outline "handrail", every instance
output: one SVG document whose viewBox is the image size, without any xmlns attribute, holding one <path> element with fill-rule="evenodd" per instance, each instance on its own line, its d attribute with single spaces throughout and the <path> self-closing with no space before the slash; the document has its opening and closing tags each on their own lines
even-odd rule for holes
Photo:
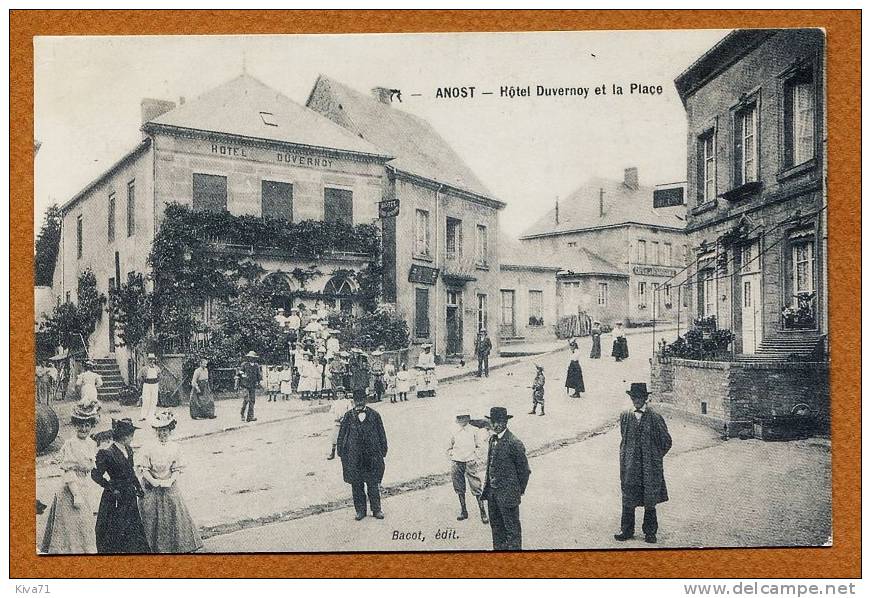
<svg viewBox="0 0 871 598">
<path fill-rule="evenodd" d="M 77 333 L 81 340 L 85 353 L 87 359 L 91 358 L 88 348 L 83 335 L 81 332 L 77 332 Z"/>
</svg>

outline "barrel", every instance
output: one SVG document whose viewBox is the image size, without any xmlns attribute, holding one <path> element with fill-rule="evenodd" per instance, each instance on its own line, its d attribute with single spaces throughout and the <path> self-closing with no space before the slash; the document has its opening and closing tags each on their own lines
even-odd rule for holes
<svg viewBox="0 0 871 598">
<path fill-rule="evenodd" d="M 36 404 L 36 443 L 37 453 L 41 453 L 50 446 L 57 436 L 59 431 L 59 421 L 57 416 L 53 409 L 49 406 L 44 404 Z"/>
</svg>

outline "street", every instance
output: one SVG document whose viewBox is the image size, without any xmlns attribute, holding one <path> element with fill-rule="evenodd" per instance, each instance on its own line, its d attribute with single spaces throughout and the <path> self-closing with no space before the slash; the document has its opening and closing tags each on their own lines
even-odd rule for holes
<svg viewBox="0 0 871 598">
<path fill-rule="evenodd" d="M 385 519 L 354 522 L 349 486 L 343 482 L 340 459 L 326 461 L 333 424 L 329 414 L 321 412 L 274 419 L 288 405 L 258 400 L 258 416 L 271 422 L 180 440 L 186 467 L 179 483 L 191 513 L 205 536 L 207 552 L 467 550 L 490 549 L 489 529 L 474 514 L 468 521 L 456 522 L 457 502 L 449 481 L 450 464 L 444 452 L 459 408 L 480 419 L 495 405 L 504 405 L 513 416 L 509 427 L 525 444 L 533 473 L 521 507 L 525 549 L 649 547 L 637 541 L 622 545 L 611 539 L 619 524 L 620 504 L 617 416 L 631 405 L 624 391 L 632 381 L 649 382 L 650 332 L 629 335 L 630 359 L 619 364 L 608 358 L 582 361 L 587 392 L 579 399 L 570 399 L 562 386 L 568 361 L 566 350 L 527 359 L 492 372 L 488 379 L 473 378 L 442 385 L 435 399 L 413 399 L 401 404 L 380 403 L 373 406 L 383 417 L 389 444 L 383 488 Z M 661 547 L 704 546 L 822 545 L 829 540 L 831 497 L 829 441 L 820 439 L 786 443 L 734 440 L 723 442 L 713 430 L 672 417 L 667 418 L 675 446 L 664 462 L 671 500 L 660 507 Z M 547 416 L 528 415 L 535 362 L 545 366 Z M 42 475 L 38 481 L 38 497 L 47 502 L 60 480 Z M 581 339 L 581 353 L 588 356 L 590 339 Z M 150 430 L 140 430 L 136 442 L 148 441 Z M 603 337 L 603 354 L 610 354 L 610 336 Z M 95 484 L 93 504 L 97 504 L 99 489 Z"/>
</svg>

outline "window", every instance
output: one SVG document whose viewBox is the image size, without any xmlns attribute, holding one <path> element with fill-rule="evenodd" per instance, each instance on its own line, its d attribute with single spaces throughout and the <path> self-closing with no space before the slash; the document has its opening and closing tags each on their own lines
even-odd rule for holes
<svg viewBox="0 0 871 598">
<path fill-rule="evenodd" d="M 813 158 L 815 153 L 815 105 L 814 100 L 813 77 L 811 69 L 804 69 L 786 81 L 784 93 L 784 141 L 785 153 L 784 160 L 786 168 L 801 164 Z"/>
<path fill-rule="evenodd" d="M 660 243 L 653 240 L 651 247 L 651 259 L 652 259 L 651 263 L 656 264 L 660 264 Z"/>
<path fill-rule="evenodd" d="M 638 300 L 640 305 L 646 305 L 646 282 L 642 281 L 638 281 Z"/>
<path fill-rule="evenodd" d="M 597 304 L 605 307 L 608 303 L 608 283 L 600 282 L 597 287 Z"/>
<path fill-rule="evenodd" d="M 663 265 L 670 266 L 672 265 L 673 256 L 672 251 L 672 244 L 666 242 L 663 246 Z"/>
<path fill-rule="evenodd" d="M 349 280 L 343 276 L 335 276 L 326 283 L 323 293 L 326 298 L 334 300 L 338 298 L 341 313 L 350 314 L 353 310 L 353 297 L 354 289 Z"/>
<path fill-rule="evenodd" d="M 794 294 L 803 293 L 811 293 L 815 291 L 814 268 L 814 244 L 812 240 L 807 240 L 794 244 L 792 248 L 793 276 L 794 286 Z"/>
<path fill-rule="evenodd" d="M 193 191 L 192 195 L 193 205 L 193 210 L 197 211 L 220 212 L 227 210 L 227 177 L 223 176 L 193 173 Z"/>
<path fill-rule="evenodd" d="M 636 261 L 642 264 L 647 263 L 647 245 L 645 240 L 638 240 L 637 245 L 637 256 Z"/>
<path fill-rule="evenodd" d="M 486 329 L 488 324 L 487 311 L 487 294 L 477 294 L 477 328 L 480 332 L 481 329 Z"/>
<path fill-rule="evenodd" d="M 115 193 L 109 194 L 107 210 L 107 241 L 112 243 L 115 239 L 115 230 L 116 208 L 116 198 Z"/>
<path fill-rule="evenodd" d="M 324 187 L 324 220 L 327 222 L 342 222 L 352 226 L 353 223 L 353 196 L 352 191 L 343 189 Z"/>
<path fill-rule="evenodd" d="M 741 246 L 740 250 L 741 270 L 742 273 L 757 271 L 760 269 L 759 252 L 757 243 L 753 243 Z"/>
<path fill-rule="evenodd" d="M 707 269 L 700 273 L 700 281 L 699 285 L 700 297 L 700 306 L 702 314 L 705 318 L 716 314 L 716 291 L 714 273 L 713 269 Z"/>
<path fill-rule="evenodd" d="M 76 225 L 76 239 L 77 255 L 77 259 L 81 259 L 83 255 L 83 217 L 81 214 L 77 216 Z"/>
<path fill-rule="evenodd" d="M 135 218 L 135 181 L 130 181 L 127 185 L 127 233 L 128 237 L 134 235 L 136 227 Z"/>
<path fill-rule="evenodd" d="M 488 232 L 487 227 L 483 225 L 477 225 L 476 230 L 476 263 L 480 265 L 488 265 L 488 260 L 489 249 Z"/>
<path fill-rule="evenodd" d="M 419 255 L 430 256 L 430 240 L 429 217 L 429 212 L 425 210 L 416 209 L 415 228 L 415 253 Z"/>
<path fill-rule="evenodd" d="M 671 304 L 671 288 L 672 290 L 671 284 L 667 283 L 662 286 L 666 305 L 668 308 Z"/>
<path fill-rule="evenodd" d="M 515 320 L 515 294 L 514 290 L 500 290 L 501 302 L 501 326 L 510 328 L 512 333 Z"/>
<path fill-rule="evenodd" d="M 715 172 L 716 167 L 715 152 L 715 136 L 714 129 L 711 129 L 698 138 L 698 162 L 697 166 L 698 170 L 697 181 L 697 200 L 699 204 L 715 200 L 716 195 Z"/>
<path fill-rule="evenodd" d="M 757 108 L 755 102 L 741 108 L 734 114 L 734 186 L 737 187 L 758 180 L 757 131 Z"/>
<path fill-rule="evenodd" d="M 529 290 L 529 295 L 528 299 L 529 303 L 529 315 L 528 322 L 530 326 L 544 326 L 543 313 L 543 292 L 539 290 Z"/>
<path fill-rule="evenodd" d="M 415 334 L 416 338 L 423 339 L 428 338 L 430 334 L 429 305 L 429 290 L 425 288 L 415 288 Z"/>
<path fill-rule="evenodd" d="M 684 244 L 683 246 L 682 244 L 682 254 L 684 258 L 684 266 L 688 265 L 691 261 L 691 257 L 689 251 L 688 245 Z"/>
<path fill-rule="evenodd" d="M 446 257 L 449 259 L 457 259 L 462 257 L 462 220 L 448 217 L 446 221 Z"/>
<path fill-rule="evenodd" d="M 65 301 L 67 304 L 71 303 L 71 291 L 66 291 L 65 296 Z"/>
<path fill-rule="evenodd" d="M 263 180 L 261 184 L 261 217 L 268 218 L 281 219 L 293 222 L 293 187 L 290 183 Z"/>
</svg>

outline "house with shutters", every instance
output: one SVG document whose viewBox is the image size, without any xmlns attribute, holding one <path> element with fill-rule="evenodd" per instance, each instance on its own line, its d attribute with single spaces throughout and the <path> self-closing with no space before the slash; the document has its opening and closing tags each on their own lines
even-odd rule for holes
<svg viewBox="0 0 871 598">
<path fill-rule="evenodd" d="M 78 275 L 89 268 L 95 275 L 98 290 L 108 295 L 110 289 L 127 280 L 128 273 L 149 271 L 148 256 L 169 204 L 179 204 L 197 212 L 228 211 L 231 215 L 278 219 L 295 223 L 308 220 L 345 222 L 352 225 L 376 223 L 387 180 L 385 166 L 391 155 L 312 110 L 293 101 L 250 75 L 244 74 L 189 101 L 171 102 L 147 99 L 142 100 L 142 141 L 62 206 L 62 233 L 53 283 L 54 294 L 58 301 L 76 301 Z M 347 274 L 362 270 L 372 256 L 346 252 L 324 253 L 313 261 L 270 246 L 270 239 L 258 239 L 253 244 L 219 236 L 204 240 L 217 250 L 241 253 L 262 267 L 278 292 L 276 307 L 322 300 L 347 310 L 355 310 L 354 277 Z M 122 372 L 128 372 L 129 352 L 118 344 L 110 312 L 106 312 L 88 341 L 87 350 L 92 357 L 115 359 Z M 297 269 L 317 272 L 302 282 L 290 274 Z M 210 308 L 208 301 L 200 315 L 208 322 Z"/>
<path fill-rule="evenodd" d="M 428 122 L 401 109 L 401 92 L 378 86 L 367 95 L 322 74 L 317 79 L 306 103 L 308 107 L 329 119 L 360 140 L 371 144 L 392 157 L 384 169 L 384 198 L 398 202 L 397 214 L 382 221 L 384 244 L 384 300 L 396 304 L 398 310 L 410 324 L 414 344 L 433 343 L 436 358 L 444 360 L 472 354 L 478 329 L 487 328 L 497 352 L 500 296 L 499 215 L 505 205 L 494 196 L 460 157 Z"/>
<path fill-rule="evenodd" d="M 522 234 L 519 240 L 528 254 L 553 256 L 553 263 L 559 264 L 557 316 L 581 313 L 606 324 L 617 323 L 642 324 L 654 321 L 676 321 L 679 311 L 678 289 L 671 286 L 672 279 L 684 268 L 686 255 L 684 182 L 646 187 L 640 183 L 637 168 L 626 168 L 623 181 L 593 178 L 566 197 L 558 200 L 554 207 Z"/>
</svg>

